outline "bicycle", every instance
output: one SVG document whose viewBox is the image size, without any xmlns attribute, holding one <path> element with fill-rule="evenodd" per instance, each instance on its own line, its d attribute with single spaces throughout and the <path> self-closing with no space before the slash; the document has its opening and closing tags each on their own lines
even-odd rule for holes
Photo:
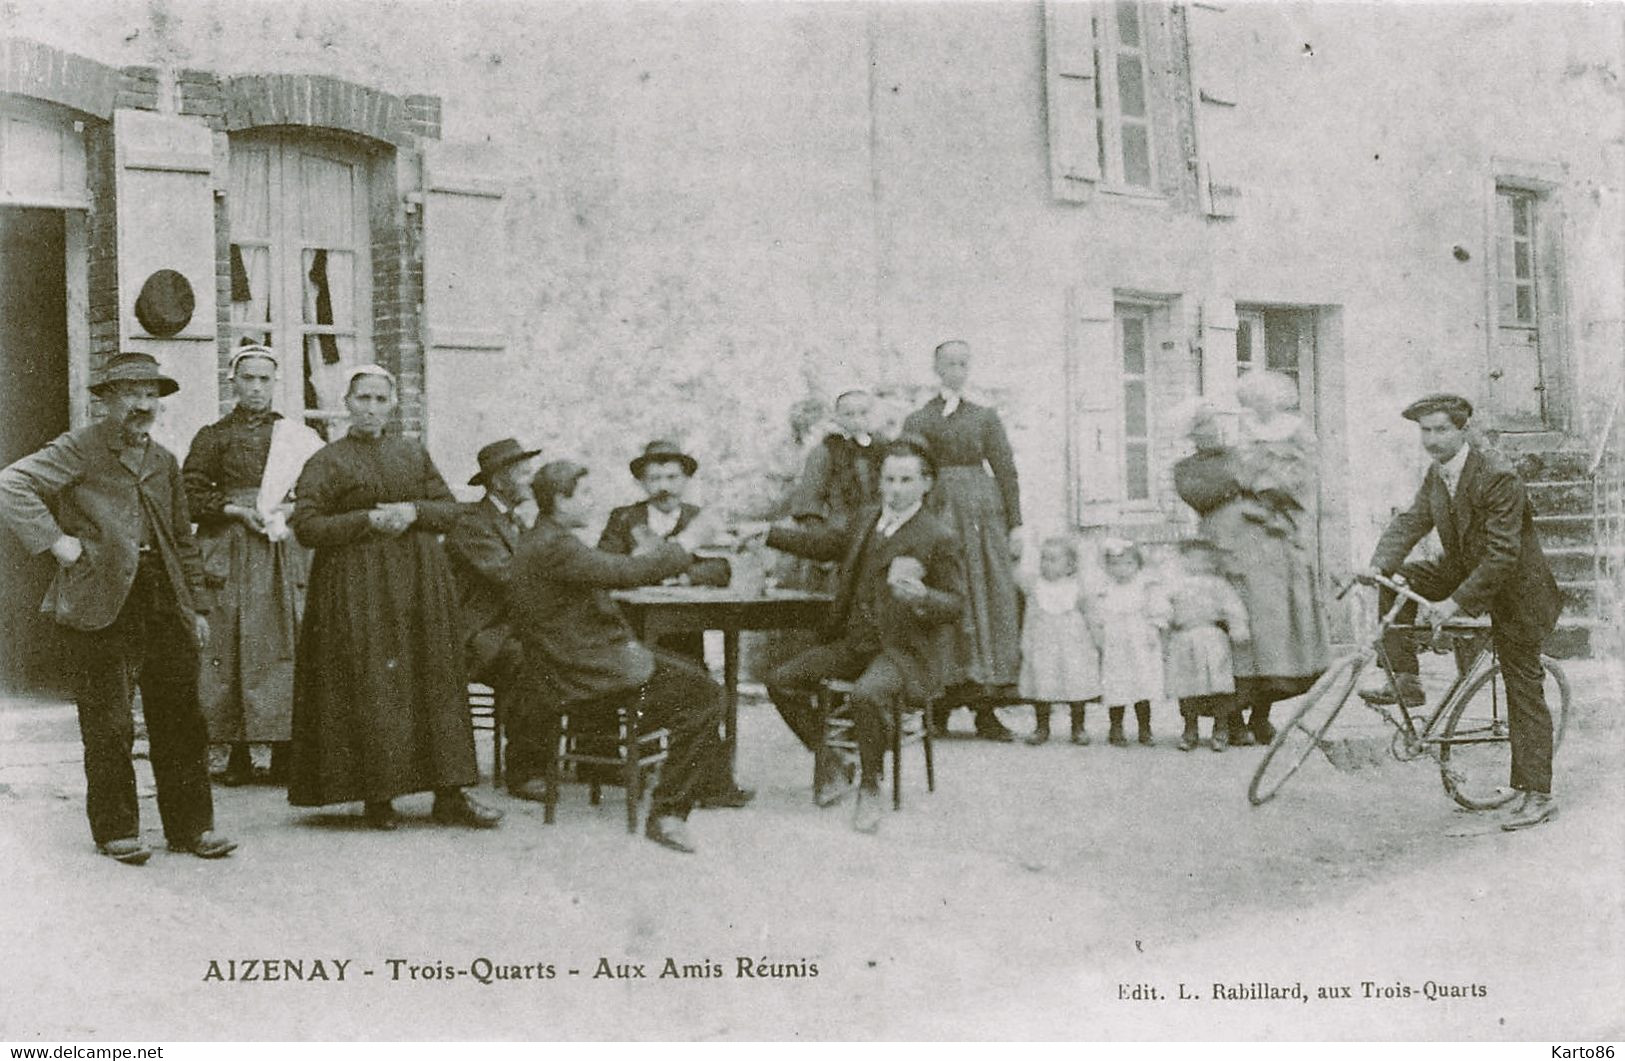
<svg viewBox="0 0 1625 1061">
<path fill-rule="evenodd" d="M 1444 787 L 1454 801 L 1468 810 L 1489 810 L 1508 804 L 1517 793 L 1505 787 L 1510 771 L 1510 730 L 1498 660 L 1495 655 L 1488 620 L 1460 617 L 1440 626 L 1428 645 L 1437 653 L 1456 652 L 1458 676 L 1422 723 L 1405 704 L 1367 705 L 1396 730 L 1389 749 L 1396 760 L 1408 762 L 1426 754 L 1438 762 Z M 1394 604 L 1383 617 L 1371 642 L 1337 660 L 1309 689 L 1295 713 L 1278 729 L 1249 785 L 1248 798 L 1255 807 L 1271 800 L 1317 748 L 1336 766 L 1326 734 L 1373 660 L 1380 663 L 1393 689 L 1398 687 L 1382 636 L 1389 630 L 1433 631 L 1429 625 L 1397 623 L 1398 613 L 1408 601 L 1431 604 L 1409 588 L 1402 577 L 1376 577 L 1376 583 L 1395 592 Z M 1571 696 L 1568 678 L 1554 660 L 1542 654 L 1546 699 L 1553 718 L 1553 751 L 1561 744 L 1568 718 Z M 1351 579 L 1337 594 L 1341 600 L 1355 584 Z"/>
</svg>

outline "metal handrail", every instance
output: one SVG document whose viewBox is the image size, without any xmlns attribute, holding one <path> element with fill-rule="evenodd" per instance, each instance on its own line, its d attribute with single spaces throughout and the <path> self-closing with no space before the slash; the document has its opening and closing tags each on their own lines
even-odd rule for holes
<svg viewBox="0 0 1625 1061">
<path fill-rule="evenodd" d="M 1615 395 L 1589 465 L 1587 474 L 1588 478 L 1594 478 L 1609 449 L 1610 442 L 1614 434 L 1622 407 L 1625 407 L 1625 384 L 1622 384 Z"/>
<path fill-rule="evenodd" d="M 1616 576 L 1618 568 L 1625 559 L 1620 554 L 1625 551 L 1625 475 L 1621 474 L 1620 455 L 1615 452 L 1620 411 L 1625 405 L 1625 385 L 1616 394 L 1601 432 L 1587 473 L 1592 489 L 1592 548 L 1593 570 L 1592 593 L 1594 618 L 1601 624 L 1612 622 L 1618 609 Z"/>
</svg>

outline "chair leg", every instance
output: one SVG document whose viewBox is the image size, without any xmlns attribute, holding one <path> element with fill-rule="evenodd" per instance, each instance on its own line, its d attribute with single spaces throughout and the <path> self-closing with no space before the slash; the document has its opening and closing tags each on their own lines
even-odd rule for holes
<svg viewBox="0 0 1625 1061">
<path fill-rule="evenodd" d="M 639 733 L 639 709 L 635 706 L 624 710 L 626 743 L 623 755 L 623 779 L 626 797 L 627 830 L 629 834 L 635 834 L 637 829 L 639 804 L 641 800 L 641 777 Z"/>
<path fill-rule="evenodd" d="M 561 759 L 564 738 L 563 733 L 564 726 L 562 715 L 551 731 L 548 745 L 550 753 L 546 764 L 544 812 L 544 824 L 551 825 L 555 823 L 559 794 L 560 773 L 562 768 Z"/>
<path fill-rule="evenodd" d="M 502 699 L 499 695 L 494 703 L 492 743 L 493 753 L 493 769 L 492 784 L 494 789 L 501 789 L 504 770 L 503 764 L 504 710 Z"/>
<path fill-rule="evenodd" d="M 902 806 L 902 776 L 903 770 L 902 735 L 903 712 L 900 698 L 894 698 L 890 710 L 891 724 L 893 800 L 894 810 L 900 810 Z"/>
<path fill-rule="evenodd" d="M 814 699 L 815 709 L 816 743 L 813 750 L 814 755 L 812 796 L 815 806 L 821 805 L 820 781 L 826 776 L 826 764 L 829 756 L 828 741 L 828 724 L 831 692 L 821 686 Z"/>
<path fill-rule="evenodd" d="M 928 792 L 934 792 L 934 761 L 932 728 L 930 724 L 933 705 L 929 703 L 924 707 L 924 715 L 922 719 L 923 730 L 922 737 Z"/>
</svg>

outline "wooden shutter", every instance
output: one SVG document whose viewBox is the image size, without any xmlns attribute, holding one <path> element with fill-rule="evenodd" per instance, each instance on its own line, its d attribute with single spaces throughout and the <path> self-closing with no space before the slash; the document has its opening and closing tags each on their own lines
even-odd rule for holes
<svg viewBox="0 0 1625 1061">
<path fill-rule="evenodd" d="M 1212 217 L 1233 217 L 1237 212 L 1242 190 L 1238 183 L 1243 164 L 1233 156 L 1239 145 L 1235 127 L 1239 104 L 1239 73 L 1246 60 L 1248 45 L 1242 23 L 1247 13 L 1212 2 L 1196 2 L 1188 7 L 1188 30 L 1194 92 L 1197 101 L 1198 191 L 1202 211 Z"/>
<path fill-rule="evenodd" d="M 1076 288 L 1069 295 L 1068 426 L 1074 522 L 1083 526 L 1098 525 L 1115 520 L 1123 496 L 1121 384 L 1116 339 L 1114 298 L 1110 289 Z"/>
<path fill-rule="evenodd" d="M 481 445 L 513 431 L 490 422 L 494 396 L 501 394 L 508 367 L 506 357 L 510 341 L 508 279 L 511 270 L 506 259 L 505 191 L 500 160 L 487 145 L 431 144 L 425 148 L 424 231 L 425 415 L 426 443 L 439 469 L 451 483 L 461 483 L 476 468 L 475 455 Z"/>
<path fill-rule="evenodd" d="M 165 411 L 153 433 L 162 443 L 183 456 L 196 430 L 217 418 L 219 410 L 214 203 L 214 156 L 212 131 L 198 120 L 143 111 L 119 110 L 114 118 L 120 324 L 120 349 L 153 353 L 166 373 L 180 382 L 181 391 L 165 401 Z M 176 336 L 161 338 L 149 334 L 136 318 L 135 303 L 147 278 L 160 269 L 175 270 L 187 279 L 195 301 L 191 319 Z"/>
<path fill-rule="evenodd" d="M 1233 404 L 1236 391 L 1237 361 L 1236 354 L 1237 316 L 1234 301 L 1223 298 L 1208 298 L 1201 304 L 1199 341 L 1201 352 L 1202 392 L 1205 399 L 1223 405 Z"/>
<path fill-rule="evenodd" d="M 1084 201 L 1100 175 L 1096 106 L 1096 74 L 1092 15 L 1095 5 L 1077 0 L 1049 0 L 1045 5 L 1046 85 L 1052 188 L 1055 197 L 1067 201 Z"/>
</svg>

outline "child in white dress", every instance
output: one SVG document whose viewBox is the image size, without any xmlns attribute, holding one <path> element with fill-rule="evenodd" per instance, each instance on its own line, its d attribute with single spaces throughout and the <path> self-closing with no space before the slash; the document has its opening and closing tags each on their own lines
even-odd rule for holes
<svg viewBox="0 0 1625 1061">
<path fill-rule="evenodd" d="M 1108 709 L 1110 724 L 1108 742 L 1116 746 L 1127 746 L 1123 723 L 1126 706 L 1133 704 L 1138 726 L 1138 743 L 1149 746 L 1154 743 L 1150 722 L 1151 702 L 1163 697 L 1163 655 L 1160 635 L 1166 623 L 1166 599 L 1144 572 L 1144 558 L 1136 545 L 1114 538 L 1102 544 L 1101 558 L 1108 579 L 1090 595 L 1090 613 L 1097 625 L 1101 652 L 1102 698 Z"/>
<path fill-rule="evenodd" d="M 1057 536 L 1046 539 L 1041 546 L 1038 572 L 1023 568 L 1017 575 L 1025 600 L 1022 630 L 1022 658 L 1018 688 L 1021 697 L 1034 701 L 1035 730 L 1026 743 L 1039 746 L 1049 739 L 1052 706 L 1062 703 L 1069 704 L 1072 744 L 1089 744 L 1085 723 L 1086 703 L 1100 698 L 1099 648 L 1087 614 L 1087 600 L 1078 579 L 1078 550 L 1070 538 Z"/>
</svg>

